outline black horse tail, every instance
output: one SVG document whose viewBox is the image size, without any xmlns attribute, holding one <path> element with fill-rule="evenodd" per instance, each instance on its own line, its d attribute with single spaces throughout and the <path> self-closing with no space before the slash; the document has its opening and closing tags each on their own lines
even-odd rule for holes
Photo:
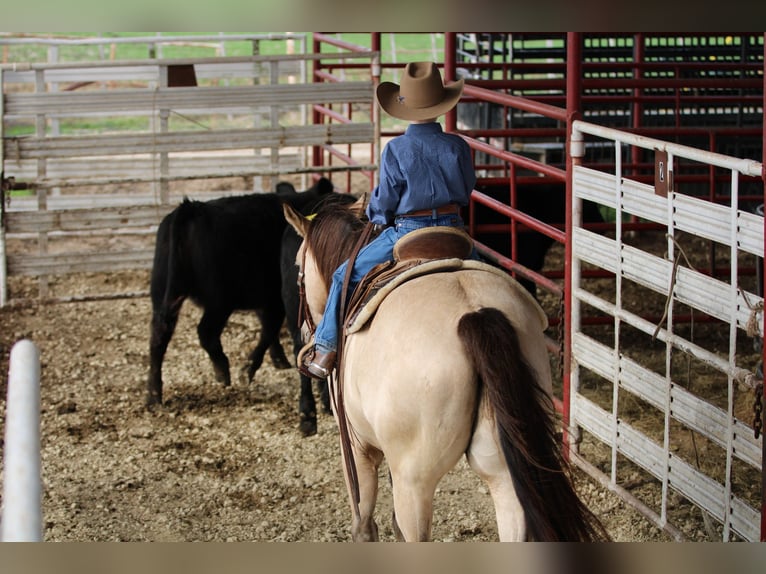
<svg viewBox="0 0 766 574">
<path fill-rule="evenodd" d="M 484 308 L 463 316 L 458 323 L 458 333 L 478 373 L 480 393 L 485 392 L 495 416 L 501 446 L 519 499 L 524 507 L 528 539 L 536 541 L 598 541 L 609 540 L 608 534 L 598 519 L 581 501 L 574 490 L 571 471 L 556 438 L 552 402 L 540 385 L 531 366 L 524 360 L 515 328 L 500 310 L 492 308 Z"/>
</svg>

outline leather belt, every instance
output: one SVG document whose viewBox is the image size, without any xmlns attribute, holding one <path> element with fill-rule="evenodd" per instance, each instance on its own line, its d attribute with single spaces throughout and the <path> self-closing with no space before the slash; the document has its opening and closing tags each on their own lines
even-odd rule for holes
<svg viewBox="0 0 766 574">
<path fill-rule="evenodd" d="M 426 209 L 414 211 L 396 216 L 399 217 L 414 217 L 431 216 L 435 217 L 443 215 L 456 214 L 460 214 L 460 206 L 456 204 L 448 204 L 432 209 Z"/>
</svg>

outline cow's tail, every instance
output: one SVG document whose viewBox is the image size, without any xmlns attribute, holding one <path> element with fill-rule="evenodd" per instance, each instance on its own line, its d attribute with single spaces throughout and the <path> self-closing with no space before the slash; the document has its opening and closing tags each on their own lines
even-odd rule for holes
<svg viewBox="0 0 766 574">
<path fill-rule="evenodd" d="M 608 535 L 599 521 L 585 506 L 575 492 L 569 468 L 556 437 L 551 399 L 539 384 L 534 371 L 524 359 L 515 328 L 502 312 L 493 308 L 484 308 L 463 316 L 458 323 L 458 333 L 478 373 L 480 392 L 486 393 L 486 399 L 494 413 L 501 446 L 519 499 L 524 508 L 528 537 L 536 541 L 591 541 L 609 539 Z"/>
<path fill-rule="evenodd" d="M 185 199 L 182 203 L 162 220 L 157 232 L 151 284 L 151 296 L 155 309 L 164 312 L 177 313 L 178 309 L 185 298 L 186 294 L 178 289 L 183 283 L 178 275 L 183 273 L 181 266 L 183 259 L 179 256 L 184 230 L 188 228 L 190 222 L 196 215 L 197 210 L 194 202 Z"/>
</svg>

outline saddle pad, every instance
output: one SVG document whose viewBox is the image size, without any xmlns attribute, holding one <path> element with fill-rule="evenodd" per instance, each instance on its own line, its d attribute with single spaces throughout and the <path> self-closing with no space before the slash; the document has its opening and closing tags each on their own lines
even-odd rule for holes
<svg viewBox="0 0 766 574">
<path fill-rule="evenodd" d="M 362 329 L 369 320 L 375 313 L 379 305 L 388 294 L 401 284 L 413 278 L 431 273 L 446 272 L 461 270 L 476 270 L 492 273 L 505 279 L 518 296 L 536 309 L 543 330 L 548 327 L 548 319 L 545 312 L 533 296 L 519 283 L 504 271 L 480 261 L 456 258 L 428 260 L 413 266 L 404 264 L 404 271 L 394 276 L 374 291 L 369 298 L 348 321 L 345 328 L 345 335 L 349 335 Z"/>
<path fill-rule="evenodd" d="M 393 254 L 395 260 L 402 261 L 420 259 L 469 258 L 473 249 L 473 241 L 469 234 L 462 229 L 448 226 L 426 227 L 412 231 L 401 237 L 395 244 Z"/>
</svg>

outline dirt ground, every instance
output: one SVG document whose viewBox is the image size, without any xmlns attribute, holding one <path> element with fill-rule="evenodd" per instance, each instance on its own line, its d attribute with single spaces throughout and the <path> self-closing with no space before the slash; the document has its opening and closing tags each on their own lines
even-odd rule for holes
<svg viewBox="0 0 766 574">
<path fill-rule="evenodd" d="M 149 298 L 130 299 L 33 305 L 0 310 L 0 368 L 7 374 L 9 353 L 13 343 L 25 337 L 35 342 L 41 352 L 41 406 L 44 540 L 53 541 L 349 541 L 350 512 L 343 482 L 336 427 L 330 414 L 320 415 L 318 435 L 304 439 L 298 429 L 298 378 L 295 370 L 275 370 L 267 359 L 252 385 L 240 381 L 227 389 L 215 382 L 210 362 L 196 341 L 196 324 L 201 312 L 187 302 L 165 360 L 165 406 L 153 413 L 143 408 L 145 382 L 148 368 Z M 463 462 L 442 481 L 436 495 L 433 536 L 436 541 L 496 541 L 494 512 L 487 489 Z M 577 488 L 617 541 L 658 541 L 670 538 L 594 481 L 578 471 Z M 252 314 L 235 314 L 224 332 L 223 343 L 235 369 L 244 364 L 260 325 Z M 116 287 L 135 292 L 146 288 L 149 273 L 126 273 L 87 276 L 100 292 Z M 394 540 L 390 524 L 391 494 L 383 469 L 377 516 L 382 540 Z M 2 381 L 3 415 L 6 390 Z M 282 343 L 290 349 L 285 330 Z"/>
</svg>

